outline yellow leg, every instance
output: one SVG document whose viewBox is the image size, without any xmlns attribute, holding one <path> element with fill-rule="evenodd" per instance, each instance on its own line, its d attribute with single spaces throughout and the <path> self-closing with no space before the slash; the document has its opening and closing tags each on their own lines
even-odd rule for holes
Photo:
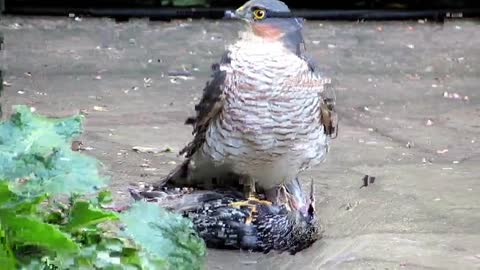
<svg viewBox="0 0 480 270">
<path fill-rule="evenodd" d="M 241 178 L 244 190 L 244 196 L 249 199 L 251 198 L 255 198 L 255 194 L 256 192 L 255 187 L 255 183 L 254 179 L 250 177 L 245 176 Z"/>
<path fill-rule="evenodd" d="M 250 177 L 249 180 L 250 180 L 249 183 L 249 194 L 248 198 L 255 198 L 256 190 L 255 181 L 254 179 Z"/>
<path fill-rule="evenodd" d="M 244 201 L 236 202 L 232 206 L 236 207 L 252 205 L 253 204 L 257 204 L 270 205 L 273 203 L 272 202 L 265 200 L 261 200 L 256 197 L 256 193 L 255 182 L 253 178 L 245 176 L 241 178 L 241 183 L 243 184 L 244 190 L 244 194 L 245 198 L 248 198 Z"/>
<path fill-rule="evenodd" d="M 248 207 L 250 210 L 250 215 L 246 222 L 248 225 L 252 220 L 252 214 L 256 212 L 257 205 L 262 205 L 271 206 L 272 202 L 265 200 L 261 200 L 256 197 L 255 182 L 253 178 L 246 176 L 240 177 L 240 184 L 242 184 L 244 189 L 244 195 L 246 200 L 234 202 L 229 205 L 232 207 L 238 208 L 243 207 Z"/>
<path fill-rule="evenodd" d="M 244 194 L 247 199 L 246 200 L 234 202 L 229 205 L 232 207 L 238 208 L 243 207 L 249 207 L 250 211 L 249 215 L 245 221 L 246 224 L 250 224 L 253 220 L 253 214 L 257 212 L 257 205 L 264 205 L 268 206 L 272 205 L 272 202 L 265 200 L 261 200 L 256 197 L 255 183 L 253 179 L 249 177 L 245 177 L 241 179 L 244 187 Z"/>
<path fill-rule="evenodd" d="M 272 204 L 272 202 L 265 200 L 261 200 L 256 197 L 255 183 L 253 179 L 249 177 L 242 178 L 244 187 L 244 194 L 247 199 L 245 200 L 231 203 L 230 206 L 237 208 L 243 207 L 247 207 L 251 209 L 252 212 L 256 212 L 256 206 L 259 205 L 266 205 L 268 206 Z"/>
</svg>

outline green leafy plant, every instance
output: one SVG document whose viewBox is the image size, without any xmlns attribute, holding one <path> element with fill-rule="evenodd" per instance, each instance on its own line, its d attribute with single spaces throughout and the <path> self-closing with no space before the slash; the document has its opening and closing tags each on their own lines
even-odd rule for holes
<svg viewBox="0 0 480 270">
<path fill-rule="evenodd" d="M 141 203 L 136 204 L 123 215 L 103 208 L 102 206 L 112 201 L 110 192 L 104 189 L 99 191 L 98 187 L 105 184 L 105 179 L 99 175 L 98 162 L 94 159 L 70 149 L 72 139 L 81 133 L 82 116 L 76 116 L 59 119 L 52 119 L 35 114 L 28 107 L 20 106 L 9 120 L 0 124 L 0 264 L 2 269 L 159 269 L 200 269 L 205 253 L 205 245 L 195 232 L 190 221 L 152 205 Z"/>
<path fill-rule="evenodd" d="M 71 144 L 72 138 L 81 134 L 81 130 L 83 118 L 81 115 L 58 119 L 53 119 L 34 114 L 27 106 L 15 106 L 15 112 L 9 120 L 0 124 L 0 179 L 8 180 L 15 185 L 16 190 L 27 193 L 42 193 L 47 192 L 51 194 L 78 192 L 93 192 L 95 188 L 105 186 L 105 179 L 100 176 L 98 169 L 99 164 L 94 158 L 71 150 Z"/>
<path fill-rule="evenodd" d="M 121 216 L 121 220 L 127 227 L 126 232 L 128 236 L 138 241 L 146 251 L 158 258 L 164 258 L 168 269 L 191 269 L 193 270 L 202 268 L 200 263 L 205 255 L 205 245 L 203 241 L 197 234 L 193 228 L 193 224 L 189 220 L 165 210 L 153 204 L 145 202 L 136 202 L 128 212 Z"/>
</svg>

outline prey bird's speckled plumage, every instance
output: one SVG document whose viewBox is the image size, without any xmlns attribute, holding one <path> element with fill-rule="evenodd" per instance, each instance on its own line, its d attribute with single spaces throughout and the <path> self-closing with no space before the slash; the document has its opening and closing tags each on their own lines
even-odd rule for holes
<svg viewBox="0 0 480 270">
<path fill-rule="evenodd" d="M 318 226 L 314 209 L 313 183 L 310 188 L 310 197 L 307 197 L 302 188 L 297 178 L 282 187 L 282 192 L 278 193 L 280 204 L 272 204 L 265 201 L 252 200 L 244 203 L 246 198 L 240 193 L 234 190 L 224 190 L 220 189 L 206 190 L 183 188 L 175 188 L 163 187 L 159 189 L 146 185 L 129 188 L 130 193 L 135 200 L 144 200 L 154 203 L 171 211 L 178 213 L 191 220 L 197 233 L 206 243 L 208 247 L 226 249 L 243 249 L 268 253 L 270 250 L 285 251 L 294 254 L 310 246 L 321 237 L 322 233 L 320 226 Z"/>
<path fill-rule="evenodd" d="M 201 102 L 195 106 L 196 116 L 188 119 L 186 123 L 194 125 L 193 140 L 180 152 L 186 156 L 186 161 L 163 180 L 184 184 L 209 186 L 230 181 L 232 173 L 244 180 L 248 179 L 256 184 L 258 188 L 268 191 L 295 179 L 300 172 L 319 163 L 324 160 L 329 148 L 330 137 L 336 130 L 336 120 L 332 105 L 324 94 L 328 79 L 320 75 L 306 53 L 301 31 L 303 26 L 302 20 L 295 18 L 268 18 L 269 12 L 289 12 L 288 7 L 282 2 L 275 0 L 251 0 L 236 11 L 236 16 L 247 22 L 247 29 L 241 33 L 238 41 L 228 47 L 226 52 L 219 63 L 213 66 L 213 79 L 205 86 Z M 272 193 L 267 193 L 267 199 L 273 198 Z"/>
</svg>

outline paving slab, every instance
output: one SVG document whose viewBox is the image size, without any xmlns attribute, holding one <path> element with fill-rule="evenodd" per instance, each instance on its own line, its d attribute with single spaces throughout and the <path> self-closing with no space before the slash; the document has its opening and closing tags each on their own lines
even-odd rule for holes
<svg viewBox="0 0 480 270">
<path fill-rule="evenodd" d="M 318 213 L 325 230 L 325 237 L 310 248 L 294 256 L 274 253 L 258 254 L 242 251 L 209 250 L 206 269 L 480 269 L 480 50 L 480 30 L 478 21 L 459 20 L 438 24 L 419 22 L 307 22 L 305 33 L 308 49 L 323 73 L 333 78 L 340 120 L 339 135 L 334 141 L 326 162 L 300 176 L 306 184 L 311 177 L 315 180 Z M 3 17 L 0 21 L 0 31 L 6 36 L 1 61 L 6 85 L 2 98 L 3 109 L 8 115 L 13 104 L 29 104 L 45 115 L 62 116 L 82 111 L 88 113 L 82 141 L 105 166 L 105 172 L 112 177 L 111 186 L 118 201 L 127 200 L 126 184 L 142 181 L 155 182 L 182 160 L 176 153 L 191 137 L 191 128 L 182 124 L 185 118 L 193 114 L 193 106 L 201 96 L 203 86 L 209 78 L 211 64 L 218 60 L 226 45 L 234 42 L 241 25 L 236 22 L 199 20 L 195 21 L 151 22 L 141 19 L 119 24 L 109 19 L 28 17 Z M 158 153 L 138 153 L 131 150 L 133 146 L 171 148 L 174 152 Z M 361 188 L 365 174 L 377 177 L 374 184 Z M 170 77 L 169 72 L 188 71 L 191 77 Z M 153 169 L 147 170 L 140 165 L 148 161 Z"/>
</svg>

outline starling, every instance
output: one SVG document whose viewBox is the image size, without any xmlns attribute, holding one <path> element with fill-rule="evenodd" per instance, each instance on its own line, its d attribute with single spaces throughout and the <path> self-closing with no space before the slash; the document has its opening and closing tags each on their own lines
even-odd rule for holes
<svg viewBox="0 0 480 270">
<path fill-rule="evenodd" d="M 277 199 L 282 204 L 275 204 L 255 199 L 247 200 L 242 193 L 234 190 L 198 190 L 164 187 L 160 190 L 150 187 L 141 189 L 131 188 L 130 193 L 137 200 L 145 200 L 157 203 L 161 206 L 181 214 L 192 221 L 195 229 L 210 248 L 227 249 L 242 249 L 268 253 L 270 250 L 285 251 L 294 254 L 308 247 L 321 237 L 321 231 L 315 215 L 313 192 L 313 182 L 311 187 L 310 198 L 306 197 L 297 178 L 278 188 Z"/>
</svg>

